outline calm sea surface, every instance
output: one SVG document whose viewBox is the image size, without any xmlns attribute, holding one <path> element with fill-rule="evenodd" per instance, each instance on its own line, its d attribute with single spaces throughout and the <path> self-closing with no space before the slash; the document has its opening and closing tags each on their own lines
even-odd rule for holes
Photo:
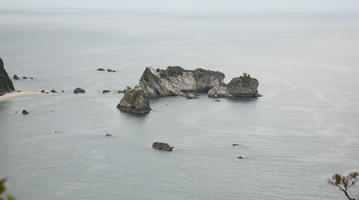
<svg viewBox="0 0 359 200">
<path fill-rule="evenodd" d="M 0 103 L 0 177 L 8 177 L 8 191 L 19 199 L 34 200 L 97 199 L 109 200 L 118 199 L 155 199 L 168 200 L 199 199 L 312 200 L 332 200 L 343 199 L 342 194 L 327 184 L 326 179 L 335 173 L 346 173 L 359 170 L 359 15 L 347 13 L 279 13 L 259 14 L 251 13 L 218 15 L 154 14 L 111 12 L 24 12 L 0 10 L 0 56 L 4 59 L 7 71 L 12 75 L 31 76 L 36 80 L 22 80 L 14 82 L 16 88 L 27 90 L 65 90 L 64 94 L 29 97 Z M 113 93 L 102 95 L 102 89 L 116 90 L 135 85 L 146 66 L 163 67 L 177 65 L 192 69 L 200 67 L 223 71 L 226 75 L 226 82 L 245 71 L 260 80 L 259 92 L 264 96 L 256 100 L 236 100 L 222 99 L 218 103 L 204 94 L 192 101 L 181 97 L 170 97 L 151 100 L 152 113 L 142 117 L 119 112 L 116 107 L 123 95 Z M 155 151 L 150 147 L 154 141 L 167 142 L 177 148 L 172 153 Z M 86 89 L 85 95 L 73 95 L 72 90 L 78 86 Z M 116 69 L 117 73 L 97 72 L 97 67 Z M 31 113 L 25 117 L 18 112 L 25 108 Z M 359 186 L 351 190 L 359 195 Z M 114 137 L 104 137 L 108 131 Z M 232 147 L 232 143 L 239 143 L 240 147 Z M 241 155 L 247 157 L 241 160 L 236 158 Z"/>
</svg>

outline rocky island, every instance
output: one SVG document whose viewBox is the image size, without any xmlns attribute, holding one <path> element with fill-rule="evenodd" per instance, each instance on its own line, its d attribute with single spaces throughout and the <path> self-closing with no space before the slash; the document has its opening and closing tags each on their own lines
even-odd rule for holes
<svg viewBox="0 0 359 200">
<path fill-rule="evenodd" d="M 244 97 L 253 97 L 255 98 L 260 96 L 257 90 L 259 83 L 257 79 L 251 77 L 247 74 L 243 74 L 242 76 L 234 78 L 226 85 L 223 81 L 226 76 L 222 72 L 203 69 L 199 68 L 194 70 L 187 70 L 177 66 L 170 66 L 165 69 L 155 69 L 151 67 L 147 67 L 140 78 L 139 84 L 134 87 L 135 88 L 126 90 L 125 94 L 121 101 L 117 107 L 120 111 L 139 114 L 145 114 L 151 111 L 148 99 L 150 97 L 179 96 L 190 98 L 196 98 L 197 96 L 191 92 L 208 92 L 208 97 L 225 97 L 229 98 Z"/>
<path fill-rule="evenodd" d="M 14 86 L 6 71 L 4 67 L 4 64 L 1 58 L 0 59 L 0 96 L 4 95 L 6 93 L 11 92 L 15 90 Z"/>
</svg>

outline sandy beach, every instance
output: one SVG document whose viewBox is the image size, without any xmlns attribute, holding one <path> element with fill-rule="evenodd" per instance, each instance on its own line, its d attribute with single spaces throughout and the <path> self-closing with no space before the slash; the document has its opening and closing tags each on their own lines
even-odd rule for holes
<svg viewBox="0 0 359 200">
<path fill-rule="evenodd" d="M 0 97 L 0 102 L 6 101 L 9 100 L 18 98 L 32 96 L 40 95 L 44 94 L 40 92 L 28 91 L 16 90 L 10 93 L 6 93 L 5 95 L 1 96 Z"/>
</svg>

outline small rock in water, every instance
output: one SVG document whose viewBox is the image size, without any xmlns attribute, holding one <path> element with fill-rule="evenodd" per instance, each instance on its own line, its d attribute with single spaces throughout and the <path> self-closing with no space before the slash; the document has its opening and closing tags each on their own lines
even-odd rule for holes
<svg viewBox="0 0 359 200">
<path fill-rule="evenodd" d="M 32 80 L 35 78 L 31 77 L 27 77 Z"/>
<path fill-rule="evenodd" d="M 244 159 L 246 157 L 244 156 L 239 156 L 236 158 L 240 159 Z"/>
<path fill-rule="evenodd" d="M 222 102 L 218 99 L 215 99 L 217 100 L 213 100 L 216 102 Z"/>
<path fill-rule="evenodd" d="M 45 90 L 41 90 L 41 93 L 45 93 L 46 91 Z"/>
<path fill-rule="evenodd" d="M 106 137 L 108 137 L 112 136 L 112 134 L 106 133 Z"/>
<path fill-rule="evenodd" d="M 24 76 L 21 78 L 26 79 L 28 78 Z"/>
<path fill-rule="evenodd" d="M 104 71 L 106 70 L 102 68 L 98 68 L 97 71 Z"/>
<path fill-rule="evenodd" d="M 232 144 L 232 146 L 239 146 L 239 144 Z"/>
<path fill-rule="evenodd" d="M 85 93 L 85 90 L 81 88 L 76 88 L 74 91 L 75 94 L 81 93 Z"/>
<path fill-rule="evenodd" d="M 62 90 L 62 94 L 63 93 L 66 91 Z"/>
<path fill-rule="evenodd" d="M 186 96 L 187 99 L 198 99 L 198 95 L 192 94 L 191 93 L 187 93 Z"/>
<path fill-rule="evenodd" d="M 57 93 L 58 92 L 54 89 L 53 89 L 49 92 L 53 93 Z"/>
<path fill-rule="evenodd" d="M 125 93 L 125 90 L 119 90 L 116 92 L 121 93 Z"/>
<path fill-rule="evenodd" d="M 14 80 L 19 80 L 20 78 L 15 74 L 13 77 Z"/>
<path fill-rule="evenodd" d="M 25 115 L 29 114 L 29 112 L 24 109 L 23 111 L 22 109 L 22 114 Z"/>
<path fill-rule="evenodd" d="M 116 71 L 111 69 L 107 69 L 107 72 L 116 72 Z"/>
<path fill-rule="evenodd" d="M 174 147 L 172 147 L 166 143 L 159 142 L 155 142 L 154 144 L 153 142 L 152 148 L 157 149 L 155 150 L 169 151 L 173 151 L 174 149 Z"/>
<path fill-rule="evenodd" d="M 109 90 L 103 90 L 102 92 L 103 94 L 112 92 Z"/>
</svg>

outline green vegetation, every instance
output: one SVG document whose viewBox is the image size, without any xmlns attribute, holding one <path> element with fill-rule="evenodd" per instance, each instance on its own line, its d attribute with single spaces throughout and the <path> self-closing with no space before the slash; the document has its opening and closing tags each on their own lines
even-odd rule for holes
<svg viewBox="0 0 359 200">
<path fill-rule="evenodd" d="M 156 71 L 160 73 L 160 77 L 163 78 L 174 76 L 184 75 L 183 74 L 184 72 L 188 72 L 190 70 L 186 70 L 179 66 L 168 66 L 166 70 L 162 70 L 158 69 Z"/>
<path fill-rule="evenodd" d="M 355 183 L 359 180 L 358 177 L 358 172 L 353 172 L 345 176 L 343 176 L 339 174 L 334 174 L 331 179 L 328 179 L 328 183 L 339 188 L 340 192 L 341 190 L 347 198 L 349 200 L 355 200 L 354 198 L 349 195 L 348 191 L 351 187 L 355 185 Z"/>
<path fill-rule="evenodd" d="M 144 95 L 144 92 L 141 90 L 134 90 L 126 92 L 125 97 L 124 95 L 124 100 L 129 103 L 132 104 L 134 104 L 138 99 L 139 98 Z"/>
<path fill-rule="evenodd" d="M 5 194 L 6 188 L 5 184 L 6 180 L 6 178 L 2 179 L 0 181 L 0 200 L 15 200 L 15 198 L 8 194 L 6 196 Z M 5 195 L 5 198 L 4 196 Z"/>
<path fill-rule="evenodd" d="M 194 73 L 194 75 L 197 80 L 202 77 L 206 75 L 208 75 L 212 76 L 216 74 L 217 73 L 216 71 L 208 70 L 202 68 L 198 68 L 193 71 Z"/>
<path fill-rule="evenodd" d="M 241 76 L 240 75 L 240 79 L 243 83 L 247 84 L 250 84 L 250 80 L 252 79 L 250 75 L 246 73 L 242 73 L 244 74 Z"/>
</svg>

